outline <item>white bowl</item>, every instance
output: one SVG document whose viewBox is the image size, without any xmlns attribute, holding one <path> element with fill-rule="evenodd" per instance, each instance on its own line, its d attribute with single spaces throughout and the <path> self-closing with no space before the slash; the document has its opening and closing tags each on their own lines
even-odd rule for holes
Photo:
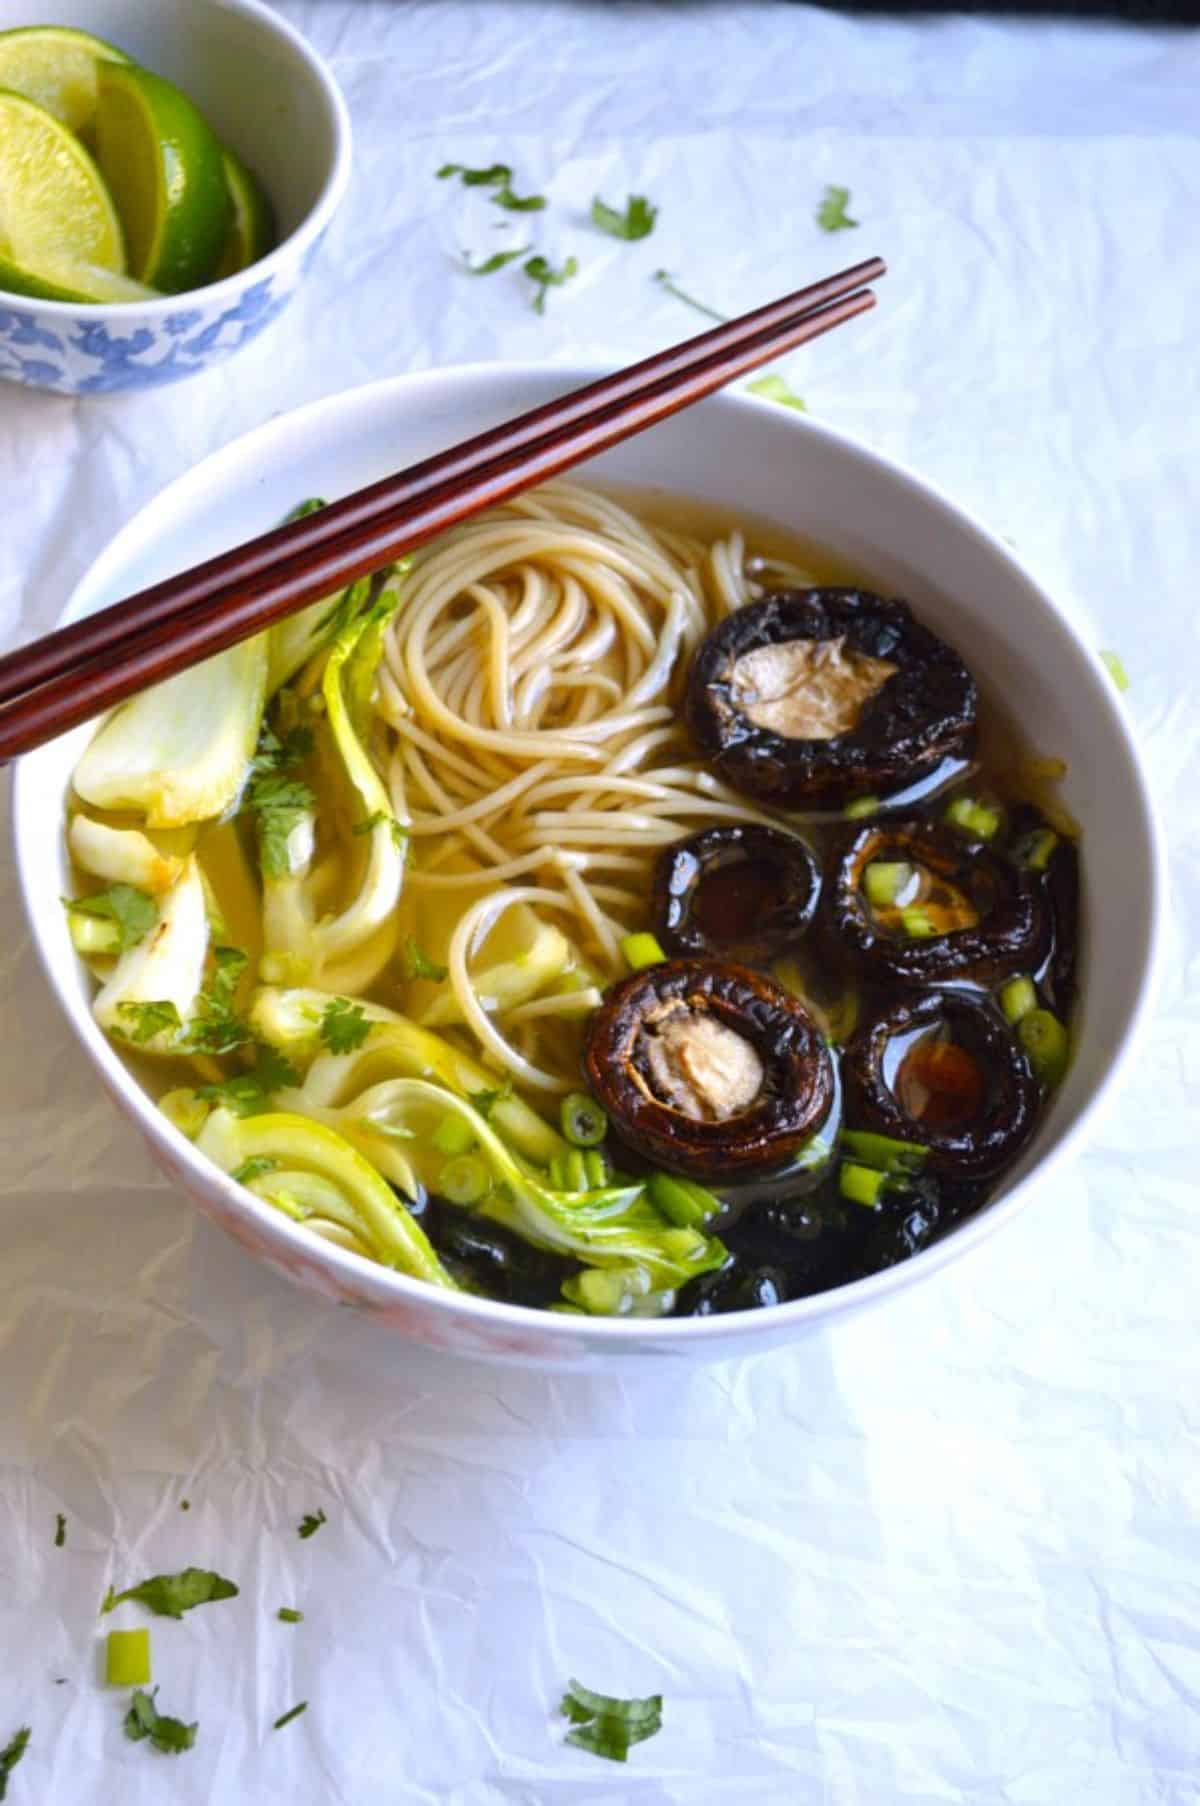
<svg viewBox="0 0 1200 1806">
<path fill-rule="evenodd" d="M 1117 1082 L 1149 1003 L 1164 886 L 1162 853 L 1139 757 L 1108 676 L 1059 609 L 1001 544 L 929 486 L 829 428 L 771 404 L 726 393 L 608 453 L 588 469 L 599 477 L 742 507 L 817 538 L 873 574 L 883 589 L 909 597 L 923 619 L 963 652 L 986 692 L 1001 697 L 1034 746 L 1068 761 L 1063 799 L 1083 824 L 1085 900 L 1077 1058 L 1029 1148 L 987 1207 L 939 1244 L 906 1263 L 832 1292 L 740 1316 L 646 1322 L 540 1313 L 424 1287 L 314 1238 L 209 1166 L 142 1093 L 90 1016 L 91 980 L 74 954 L 59 899 L 69 887 L 61 824 L 69 776 L 91 730 L 84 728 L 21 761 L 15 778 L 15 853 L 33 935 L 53 990 L 114 1098 L 142 1131 L 157 1159 L 205 1212 L 269 1264 L 328 1297 L 360 1307 L 424 1345 L 551 1366 L 580 1365 L 607 1354 L 714 1357 L 771 1347 L 940 1272 L 1035 1199 Z M 499 365 L 440 370 L 371 385 L 276 419 L 211 457 L 165 490 L 118 534 L 73 594 L 65 615 L 76 617 L 267 528 L 306 494 L 335 497 L 591 379 L 599 372 Z"/>
<path fill-rule="evenodd" d="M 224 360 L 281 315 L 308 270 L 349 181 L 352 133 L 344 101 L 328 68 L 290 24 L 257 0 L 0 0 L 0 30 L 35 24 L 69 25 L 106 39 L 155 72 L 173 81 L 195 101 L 217 133 L 260 178 L 276 210 L 279 241 L 272 252 L 245 270 L 202 288 L 144 303 L 81 305 L 13 296 L 0 288 L 0 378 L 72 395 L 133 390 L 179 380 Z"/>
</svg>

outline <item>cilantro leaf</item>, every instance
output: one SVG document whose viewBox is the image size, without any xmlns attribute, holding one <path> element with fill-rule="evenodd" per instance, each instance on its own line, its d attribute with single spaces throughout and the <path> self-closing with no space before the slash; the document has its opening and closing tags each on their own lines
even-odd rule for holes
<svg viewBox="0 0 1200 1806">
<path fill-rule="evenodd" d="M 115 883 L 106 889 L 88 896 L 75 899 L 63 899 L 69 913 L 112 921 L 118 930 L 115 951 L 121 952 L 140 943 L 157 922 L 159 913 L 155 900 L 140 890 L 125 883 Z"/>
<path fill-rule="evenodd" d="M 649 235 L 654 228 L 659 209 L 641 195 L 629 195 L 624 214 L 606 203 L 597 195 L 593 201 L 590 215 L 593 224 L 611 236 L 628 241 L 639 240 Z"/>
<path fill-rule="evenodd" d="M 816 215 L 817 224 L 826 232 L 831 232 L 858 227 L 859 222 L 849 217 L 846 210 L 850 200 L 850 190 L 844 186 L 827 185 Z"/>
<path fill-rule="evenodd" d="M 292 727 L 281 740 L 270 726 L 264 724 L 259 739 L 257 750 L 250 764 L 251 775 L 259 775 L 286 770 L 299 764 L 311 753 L 313 744 L 312 729 L 302 725 Z"/>
<path fill-rule="evenodd" d="M 432 960 L 411 935 L 405 941 L 401 957 L 403 976 L 408 980 L 416 980 L 420 979 L 440 982 L 447 978 L 448 968 Z"/>
<path fill-rule="evenodd" d="M 662 1698 L 658 1694 L 642 1699 L 627 1699 L 599 1694 L 571 1680 L 559 1708 L 575 1728 L 567 1735 L 566 1742 L 608 1759 L 625 1762 L 630 1747 L 654 1735 L 662 1728 Z"/>
<path fill-rule="evenodd" d="M 0 1751 L 0 1801 L 5 1800 L 8 1780 L 27 1749 L 30 1740 L 31 1732 L 29 1727 L 23 1726 L 18 1729 L 6 1745 Z"/>
<path fill-rule="evenodd" d="M 184 1612 L 202 1604 L 237 1597 L 239 1590 L 235 1584 L 212 1571 L 189 1567 L 177 1573 L 154 1576 L 118 1594 L 110 1589 L 101 1609 L 102 1615 L 121 1602 L 133 1600 L 143 1604 L 153 1613 L 176 1619 L 182 1618 Z"/>
<path fill-rule="evenodd" d="M 302 1701 L 280 1716 L 273 1724 L 273 1729 L 277 1730 L 283 1727 L 307 1710 L 308 1701 Z"/>
<path fill-rule="evenodd" d="M 281 1607 L 277 1613 L 278 1620 L 285 1623 L 294 1624 L 303 1622 L 303 1613 L 295 1608 Z"/>
<path fill-rule="evenodd" d="M 163 1032 L 170 1030 L 178 1032 L 183 1028 L 177 1005 L 168 1000 L 141 1002 L 124 1001 L 118 1005 L 117 1014 L 127 1020 L 130 1026 L 124 1031 L 128 1039 L 138 1045 L 147 1043 Z"/>
<path fill-rule="evenodd" d="M 272 1093 L 278 1090 L 298 1086 L 302 1077 L 286 1058 L 274 1049 L 260 1044 L 257 1049 L 255 1066 L 228 1079 L 198 1087 L 196 1095 L 201 1099 L 221 1105 L 245 1118 L 270 1110 Z"/>
<path fill-rule="evenodd" d="M 374 1024 L 366 1018 L 362 1005 L 345 998 L 335 998 L 323 1008 L 319 1028 L 321 1038 L 334 1054 L 346 1054 L 360 1046 L 370 1033 Z"/>
<path fill-rule="evenodd" d="M 510 1078 L 499 1088 L 468 1093 L 468 1101 L 477 1112 L 486 1120 L 490 1119 L 492 1112 L 497 1104 L 507 1101 L 514 1093 L 513 1083 Z"/>
<path fill-rule="evenodd" d="M 237 988 L 248 962 L 248 955 L 241 949 L 230 946 L 216 946 L 213 951 L 215 969 L 210 980 L 197 999 L 197 1011 L 188 1025 L 187 1042 L 192 1049 L 216 1055 L 226 1054 L 251 1041 L 253 1037 L 249 1024 L 233 1007 Z"/>
<path fill-rule="evenodd" d="M 394 845 L 399 849 L 403 849 L 409 838 L 408 831 L 394 816 L 384 810 L 377 810 L 353 826 L 352 833 L 356 836 L 363 836 L 373 832 L 375 828 L 387 824 L 390 828 Z"/>
<path fill-rule="evenodd" d="M 748 392 L 802 412 L 808 411 L 805 402 L 789 386 L 784 378 L 777 373 L 768 373 L 747 385 Z"/>
<path fill-rule="evenodd" d="M 308 1539 L 321 1527 L 327 1522 L 326 1513 L 319 1507 L 315 1514 L 311 1513 L 306 1514 L 298 1527 L 298 1534 L 301 1539 Z"/>
<path fill-rule="evenodd" d="M 504 185 L 510 182 L 513 172 L 510 166 L 498 163 L 483 168 L 475 169 L 454 162 L 443 164 L 436 172 L 437 178 L 441 180 L 459 176 L 464 186 L 481 186 Z"/>
<path fill-rule="evenodd" d="M 544 256 L 536 255 L 528 259 L 522 266 L 523 270 L 538 287 L 532 306 L 537 313 L 544 314 L 546 296 L 550 287 L 562 285 L 578 273 L 578 262 L 573 256 L 567 258 L 559 270 L 555 270 Z"/>
<path fill-rule="evenodd" d="M 314 791 L 304 782 L 275 770 L 254 777 L 247 788 L 244 806 L 256 815 L 261 866 L 266 877 L 283 878 L 291 871 L 287 842 L 294 828 L 315 807 Z"/>
<path fill-rule="evenodd" d="M 66 1536 L 66 1519 L 64 1514 L 56 1513 L 56 1527 L 54 1539 L 54 1546 L 60 1548 L 65 1546 Z"/>
<path fill-rule="evenodd" d="M 517 196 L 506 182 L 490 199 L 493 203 L 509 211 L 525 212 L 543 210 L 547 204 L 545 196 L 535 194 L 523 197 Z"/>
<path fill-rule="evenodd" d="M 526 255 L 530 249 L 528 245 L 513 250 L 496 252 L 479 264 L 471 264 L 468 253 L 463 253 L 463 266 L 466 272 L 474 276 L 482 276 L 497 272 L 508 264 Z"/>
<path fill-rule="evenodd" d="M 237 1183 L 248 1184 L 250 1180 L 278 1169 L 280 1165 L 279 1159 L 264 1155 L 255 1155 L 247 1158 L 230 1176 Z"/>
<path fill-rule="evenodd" d="M 675 282 L 671 272 L 660 269 L 654 273 L 653 279 L 663 290 L 703 315 L 720 322 L 726 321 L 729 317 L 701 302 L 680 288 Z"/>
<path fill-rule="evenodd" d="M 133 1741 L 149 1740 L 155 1748 L 164 1753 L 178 1754 L 194 1746 L 199 1723 L 185 1724 L 179 1719 L 158 1713 L 155 1702 L 157 1686 L 148 1692 L 142 1689 L 134 1690 L 130 1708 L 124 1721 L 125 1735 Z"/>
</svg>

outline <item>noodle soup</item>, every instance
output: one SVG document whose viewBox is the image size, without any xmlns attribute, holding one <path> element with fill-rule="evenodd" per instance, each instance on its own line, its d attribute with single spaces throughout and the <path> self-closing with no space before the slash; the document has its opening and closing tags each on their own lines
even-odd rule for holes
<svg viewBox="0 0 1200 1806">
<path fill-rule="evenodd" d="M 238 1181 L 321 1236 L 434 1284 L 544 1307 L 607 1315 L 751 1309 L 844 1282 L 916 1251 L 979 1205 L 1025 1140 L 1064 1067 L 1073 978 L 1076 866 L 1071 827 L 1053 807 L 1053 761 L 1024 762 L 979 727 L 973 681 L 955 652 L 817 548 L 707 510 L 554 483 L 454 530 L 403 563 L 125 706 L 104 724 L 77 767 L 68 840 L 79 878 L 71 934 L 98 979 L 95 1012 L 183 1132 Z"/>
</svg>

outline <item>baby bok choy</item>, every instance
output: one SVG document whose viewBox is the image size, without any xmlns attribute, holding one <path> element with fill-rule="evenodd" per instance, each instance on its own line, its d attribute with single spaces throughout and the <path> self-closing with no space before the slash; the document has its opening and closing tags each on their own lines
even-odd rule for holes
<svg viewBox="0 0 1200 1806">
<path fill-rule="evenodd" d="M 435 1286 L 457 1289 L 424 1233 L 393 1189 L 351 1144 L 327 1125 L 282 1111 L 242 1117 L 223 1107 L 212 1110 L 197 1137 L 196 1144 L 215 1164 L 288 1216 L 379 1263 Z M 409 1168 L 402 1166 L 403 1188 L 415 1197 L 417 1184 Z"/>
<path fill-rule="evenodd" d="M 390 796 L 369 755 L 370 705 L 386 626 L 399 601 L 395 592 L 387 592 L 370 609 L 339 632 L 329 652 L 321 681 L 324 712 L 317 755 L 326 758 L 347 798 L 354 821 L 356 841 L 364 847 L 356 891 L 335 913 L 322 912 L 315 797 L 304 783 L 276 773 L 250 786 L 249 803 L 257 810 L 264 889 L 264 953 L 261 970 L 267 981 L 320 986 L 331 992 L 360 992 L 376 978 L 396 948 L 397 908 L 402 886 L 408 838 L 393 814 Z"/>
</svg>

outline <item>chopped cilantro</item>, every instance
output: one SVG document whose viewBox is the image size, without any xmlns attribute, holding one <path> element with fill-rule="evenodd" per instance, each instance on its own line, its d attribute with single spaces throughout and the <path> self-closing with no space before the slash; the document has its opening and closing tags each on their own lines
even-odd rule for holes
<svg viewBox="0 0 1200 1806">
<path fill-rule="evenodd" d="M 238 985 L 248 963 L 248 956 L 242 949 L 230 946 L 218 946 L 213 949 L 214 972 L 197 1000 L 197 1011 L 188 1025 L 188 1043 L 190 1048 L 215 1055 L 227 1054 L 253 1039 L 252 1032 L 246 1020 L 236 1012 L 233 1005 Z"/>
<path fill-rule="evenodd" d="M 183 1027 L 177 1006 L 168 999 L 141 1003 L 129 1001 L 118 1004 L 118 1015 L 128 1021 L 129 1027 L 124 1031 L 128 1039 L 139 1045 L 147 1043 L 168 1030 L 178 1032 Z"/>
<path fill-rule="evenodd" d="M 58 1548 L 65 1546 L 66 1536 L 66 1519 L 63 1513 L 56 1513 L 56 1527 L 54 1539 L 54 1546 Z"/>
<path fill-rule="evenodd" d="M 212 1571 L 189 1567 L 177 1573 L 154 1576 L 118 1594 L 110 1588 L 101 1608 L 101 1616 L 123 1601 L 134 1600 L 143 1604 L 154 1614 L 180 1619 L 184 1612 L 202 1604 L 237 1597 L 239 1590 L 235 1584 Z"/>
<path fill-rule="evenodd" d="M 493 203 L 507 210 L 522 212 L 543 210 L 547 204 L 545 196 L 535 194 L 522 197 L 515 194 L 508 182 L 504 182 L 490 198 Z"/>
<path fill-rule="evenodd" d="M 345 998 L 334 998 L 322 1011 L 319 1030 L 322 1039 L 331 1052 L 345 1055 L 360 1046 L 370 1033 L 374 1025 L 366 1018 L 362 1005 Z"/>
<path fill-rule="evenodd" d="M 532 305 L 537 313 L 544 314 L 546 296 L 550 287 L 562 285 L 578 273 L 578 262 L 573 256 L 567 258 L 559 269 L 555 270 L 544 256 L 536 255 L 528 259 L 522 266 L 523 271 L 538 286 Z"/>
<path fill-rule="evenodd" d="M 617 238 L 629 241 L 642 239 L 653 231 L 659 209 L 641 195 L 630 195 L 623 213 L 605 203 L 599 195 L 594 198 L 591 210 L 591 221 L 601 230 Z"/>
<path fill-rule="evenodd" d="M 662 1700 L 659 1694 L 642 1699 L 624 1699 L 596 1693 L 572 1679 L 560 1704 L 560 1710 L 575 1727 L 566 1738 L 567 1742 L 602 1757 L 624 1762 L 630 1747 L 654 1735 L 662 1728 Z"/>
<path fill-rule="evenodd" d="M 156 1687 L 148 1692 L 140 1688 L 134 1691 L 129 1711 L 124 1721 L 125 1735 L 133 1741 L 149 1740 L 155 1748 L 164 1753 L 178 1754 L 193 1747 L 198 1729 L 198 1723 L 185 1724 L 179 1719 L 158 1713 L 155 1702 Z"/>
<path fill-rule="evenodd" d="M 303 762 L 312 751 L 313 741 L 312 729 L 302 725 L 291 728 L 281 739 L 269 725 L 264 725 L 260 735 L 257 750 L 250 764 L 250 774 L 255 776 L 287 770 Z"/>
<path fill-rule="evenodd" d="M 327 1522 L 326 1513 L 319 1507 L 315 1514 L 311 1513 L 306 1514 L 298 1527 L 298 1534 L 301 1539 L 308 1539 L 322 1526 Z"/>
<path fill-rule="evenodd" d="M 120 952 L 140 943 L 157 922 L 159 913 L 155 901 L 139 889 L 124 883 L 115 883 L 106 889 L 88 896 L 63 901 L 69 913 L 113 921 L 118 936 L 114 950 Z"/>
<path fill-rule="evenodd" d="M 279 1621 L 290 1624 L 296 1624 L 303 1621 L 303 1613 L 295 1608 L 281 1607 L 276 1614 Z"/>
<path fill-rule="evenodd" d="M 247 787 L 244 806 L 256 814 L 261 865 L 265 876 L 272 878 L 283 878 L 291 872 L 287 842 L 293 830 L 315 805 L 314 791 L 302 780 L 273 771 L 255 776 Z"/>
<path fill-rule="evenodd" d="M 279 1169 L 280 1161 L 272 1156 L 256 1155 L 247 1158 L 230 1176 L 236 1183 L 247 1184 L 253 1179 Z"/>
<path fill-rule="evenodd" d="M 273 1724 L 273 1729 L 280 1729 L 306 1711 L 308 1702 L 303 1700 L 280 1716 Z"/>
<path fill-rule="evenodd" d="M 490 1119 L 492 1112 L 497 1104 L 507 1101 L 513 1094 L 513 1085 L 511 1079 L 496 1089 L 468 1093 L 468 1101 L 477 1112 L 486 1120 Z"/>
<path fill-rule="evenodd" d="M 472 264 L 467 253 L 463 252 L 463 266 L 466 272 L 474 276 L 482 276 L 497 272 L 510 263 L 526 255 L 530 248 L 526 245 L 512 250 L 496 252 L 478 264 Z"/>
<path fill-rule="evenodd" d="M 826 232 L 833 232 L 844 229 L 856 228 L 860 223 L 848 216 L 846 209 L 850 201 L 850 189 L 835 185 L 827 185 L 816 215 L 817 224 Z"/>
<path fill-rule="evenodd" d="M 431 959 L 423 950 L 412 936 L 406 938 L 401 958 L 403 976 L 409 980 L 423 979 L 438 982 L 442 981 L 447 977 L 448 968 Z"/>
<path fill-rule="evenodd" d="M 392 814 L 382 810 L 377 810 L 353 826 L 352 833 L 356 836 L 363 836 L 372 832 L 375 828 L 385 824 L 389 826 L 394 844 L 402 850 L 408 839 L 408 832 Z"/>
<path fill-rule="evenodd" d="M 31 1732 L 29 1727 L 25 1726 L 19 1728 L 5 1746 L 0 1751 L 0 1802 L 6 1798 L 7 1784 L 12 1772 L 25 1753 L 30 1740 Z"/>
<path fill-rule="evenodd" d="M 776 373 L 768 373 L 747 385 L 748 392 L 799 411 L 806 412 L 807 408 L 802 398 L 791 389 L 784 378 Z"/>
<path fill-rule="evenodd" d="M 257 1048 L 255 1066 L 228 1079 L 198 1087 L 196 1095 L 202 1099 L 222 1105 L 245 1117 L 260 1114 L 269 1109 L 271 1096 L 275 1091 L 300 1085 L 301 1076 L 285 1057 L 273 1048 L 261 1045 Z"/>
<path fill-rule="evenodd" d="M 511 181 L 513 172 L 510 166 L 498 163 L 483 168 L 473 169 L 457 163 L 446 163 L 436 171 L 437 179 L 442 180 L 459 176 L 464 186 L 483 186 L 506 185 Z"/>
<path fill-rule="evenodd" d="M 695 310 L 716 321 L 723 322 L 729 317 L 708 306 L 681 289 L 675 282 L 671 272 L 660 269 L 654 273 L 653 280 L 666 292 Z"/>
<path fill-rule="evenodd" d="M 180 1509 L 184 1511 L 189 1511 L 191 1507 L 190 1500 L 185 1498 L 180 1500 Z"/>
</svg>

